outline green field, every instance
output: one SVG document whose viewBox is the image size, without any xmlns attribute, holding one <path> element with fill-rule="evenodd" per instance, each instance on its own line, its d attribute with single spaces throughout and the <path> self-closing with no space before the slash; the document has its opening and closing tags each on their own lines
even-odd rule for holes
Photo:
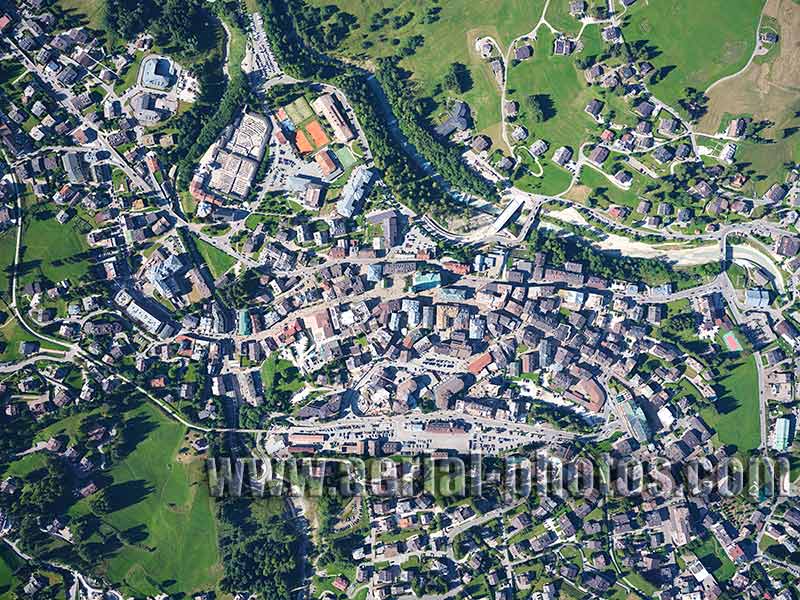
<svg viewBox="0 0 800 600">
<path fill-rule="evenodd" d="M 624 18 L 623 34 L 628 43 L 643 41 L 660 53 L 652 61 L 655 67 L 664 71 L 664 78 L 648 87 L 661 100 L 674 106 L 689 86 L 703 91 L 721 77 L 735 73 L 746 64 L 754 49 L 756 30 L 764 0 L 738 0 L 735 10 L 731 10 L 729 0 L 675 0 L 670 2 L 639 2 L 629 9 Z"/>
<path fill-rule="evenodd" d="M 545 169 L 543 180 L 556 179 L 556 185 L 546 187 L 561 187 L 551 194 L 563 191 L 569 186 L 570 175 L 548 160 L 559 146 L 569 146 L 576 154 L 579 147 L 597 127 L 596 123 L 584 113 L 584 108 L 593 97 L 572 59 L 552 56 L 554 36 L 548 29 L 541 28 L 537 39 L 533 58 L 511 67 L 509 71 L 508 97 L 518 102 L 520 113 L 516 121 L 527 129 L 529 136 L 525 143 L 526 147 L 538 139 L 544 139 L 550 146 L 544 159 L 540 159 Z M 528 115 L 527 98 L 532 95 L 543 97 L 548 108 L 545 112 L 545 120 L 537 123 Z"/>
<path fill-rule="evenodd" d="M 62 226 L 54 218 L 59 209 L 53 203 L 32 203 L 28 200 L 25 204 L 24 227 L 22 239 L 20 269 L 20 281 L 21 285 L 43 277 L 55 283 L 68 278 L 74 285 L 88 273 L 90 264 L 87 256 L 89 247 L 85 235 L 79 227 L 86 224 L 77 216 Z"/>
<path fill-rule="evenodd" d="M 65 347 L 41 340 L 24 329 L 15 318 L 9 316 L 7 320 L 0 328 L 0 345 L 3 349 L 0 353 L 0 362 L 21 360 L 22 356 L 19 351 L 19 344 L 23 341 L 38 341 L 42 350 L 66 351 Z"/>
<path fill-rule="evenodd" d="M 565 33 L 572 35 L 577 35 L 581 28 L 581 23 L 569 13 L 569 0 L 551 0 L 548 6 L 546 17 L 549 24 L 559 31 Z"/>
<path fill-rule="evenodd" d="M 135 533 L 136 542 L 125 542 L 121 549 L 107 557 L 98 567 L 98 572 L 137 597 L 163 592 L 189 594 L 195 591 L 214 589 L 221 576 L 217 542 L 217 529 L 213 506 L 202 470 L 202 464 L 196 461 L 176 461 L 181 449 L 188 445 L 184 438 L 187 430 L 184 426 L 169 419 L 149 404 L 143 404 L 125 415 L 124 439 L 131 448 L 130 454 L 115 464 L 108 473 L 114 482 L 105 489 L 116 509 L 103 517 L 104 527 L 119 532 Z M 77 502 L 70 511 L 73 517 L 91 512 L 91 498 Z"/>
<path fill-rule="evenodd" d="M 500 104 L 500 90 L 487 63 L 475 50 L 475 39 L 488 35 L 494 36 L 505 54 L 513 39 L 529 32 L 540 18 L 544 5 L 543 0 L 498 0 L 494 2 L 476 2 L 468 0 L 452 0 L 440 3 L 429 0 L 384 0 L 366 3 L 361 0 L 311 0 L 311 4 L 320 7 L 333 4 L 357 18 L 358 26 L 342 44 L 339 53 L 368 67 L 379 57 L 396 55 L 402 41 L 417 35 L 423 36 L 424 42 L 413 55 L 403 58 L 401 66 L 413 73 L 413 77 L 420 85 L 419 95 L 433 97 L 436 104 L 432 114 L 434 120 L 444 117 L 444 102 L 447 97 L 461 97 L 470 107 L 476 130 L 490 135 L 496 144 L 501 143 L 499 124 L 501 119 Z M 449 65 L 455 62 L 465 65 L 470 74 L 471 86 L 461 95 L 439 89 Z M 372 18 L 381 8 L 389 10 L 385 24 L 374 31 L 370 27 Z M 411 21 L 399 28 L 393 27 L 392 18 L 413 13 Z M 425 15 L 429 9 L 439 10 L 438 19 L 432 23 L 423 23 Z"/>
<path fill-rule="evenodd" d="M 195 244 L 199 253 L 208 266 L 212 276 L 216 279 L 229 270 L 236 263 L 236 259 L 207 242 L 198 237 L 194 237 Z"/>
<path fill-rule="evenodd" d="M 719 441 L 723 444 L 736 446 L 739 451 L 745 452 L 757 448 L 760 443 L 760 416 L 757 371 L 754 355 L 738 358 L 722 371 L 722 377 L 717 380 L 722 390 L 716 405 L 716 410 L 711 408 L 701 411 L 702 416 L 710 426 L 716 430 Z"/>
<path fill-rule="evenodd" d="M 0 296 L 9 303 L 11 300 L 12 266 L 14 261 L 16 246 L 16 228 L 12 228 L 0 235 Z"/>
<path fill-rule="evenodd" d="M 10 590 L 16 583 L 13 573 L 20 566 L 21 561 L 5 543 L 0 543 L 0 600 L 11 600 Z"/>
<path fill-rule="evenodd" d="M 265 397 L 276 394 L 290 397 L 303 388 L 305 384 L 296 367 L 290 362 L 284 359 L 281 359 L 277 353 L 273 353 L 262 363 L 261 370 L 262 384 Z"/>
<path fill-rule="evenodd" d="M 730 579 L 736 573 L 736 567 L 733 562 L 729 559 L 724 550 L 716 539 L 712 535 L 705 539 L 693 541 L 687 548 L 692 551 L 703 564 L 714 576 L 719 582 L 724 582 Z"/>
</svg>

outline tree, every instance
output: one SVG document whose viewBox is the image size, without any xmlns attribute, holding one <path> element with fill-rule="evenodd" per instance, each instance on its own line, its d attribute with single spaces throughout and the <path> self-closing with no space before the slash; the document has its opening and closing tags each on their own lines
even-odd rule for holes
<svg viewBox="0 0 800 600">
<path fill-rule="evenodd" d="M 463 93 L 469 90 L 472 86 L 472 80 L 468 69 L 463 63 L 454 62 L 449 65 L 444 77 L 443 84 L 444 88 L 454 93 Z"/>
<path fill-rule="evenodd" d="M 533 121 L 538 123 L 545 120 L 545 113 L 543 107 L 543 103 L 541 99 L 538 95 L 530 95 L 526 97 L 526 102 L 528 109 L 528 115 Z"/>
</svg>

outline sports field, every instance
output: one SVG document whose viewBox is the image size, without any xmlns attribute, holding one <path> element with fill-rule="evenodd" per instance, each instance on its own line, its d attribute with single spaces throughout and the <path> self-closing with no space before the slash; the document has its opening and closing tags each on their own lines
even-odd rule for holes
<svg viewBox="0 0 800 600">
<path fill-rule="evenodd" d="M 289 117 L 296 125 L 313 116 L 314 112 L 306 99 L 302 96 L 285 106 L 286 113 Z"/>
<path fill-rule="evenodd" d="M 730 331 L 722 336 L 728 350 L 738 352 L 742 350 L 742 347 L 734 332 Z"/>
</svg>

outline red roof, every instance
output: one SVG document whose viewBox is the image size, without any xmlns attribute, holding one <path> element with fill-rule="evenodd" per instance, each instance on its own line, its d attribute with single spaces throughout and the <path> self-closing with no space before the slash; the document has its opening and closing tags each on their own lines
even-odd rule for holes
<svg viewBox="0 0 800 600">
<path fill-rule="evenodd" d="M 489 365 L 493 362 L 493 360 L 490 353 L 485 353 L 473 361 L 468 367 L 469 372 L 476 376 L 482 371 Z"/>
</svg>

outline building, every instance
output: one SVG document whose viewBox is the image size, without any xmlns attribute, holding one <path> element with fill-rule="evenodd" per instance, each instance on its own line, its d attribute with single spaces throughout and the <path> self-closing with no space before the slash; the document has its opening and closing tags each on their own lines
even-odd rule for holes
<svg viewBox="0 0 800 600">
<path fill-rule="evenodd" d="M 458 99 L 451 108 L 447 118 L 444 122 L 437 126 L 435 130 L 436 134 L 442 137 L 447 137 L 456 131 L 463 131 L 468 128 L 470 115 L 468 104 Z"/>
<path fill-rule="evenodd" d="M 171 60 L 165 57 L 155 56 L 146 58 L 142 63 L 140 74 L 141 82 L 144 86 L 161 90 L 165 90 L 170 88 L 174 80 L 174 74 Z"/>
<path fill-rule="evenodd" d="M 352 171 L 348 180 L 343 188 L 340 196 L 336 204 L 337 212 L 341 215 L 348 218 L 352 217 L 357 207 L 366 196 L 372 177 L 372 172 L 361 164 Z"/>
<path fill-rule="evenodd" d="M 790 419 L 785 417 L 781 417 L 777 419 L 775 429 L 775 438 L 773 444 L 773 449 L 779 452 L 786 451 L 791 443 L 791 434 L 792 424 Z"/>
<path fill-rule="evenodd" d="M 333 130 L 336 140 L 341 143 L 345 143 L 354 137 L 353 131 L 348 123 L 342 115 L 337 105 L 337 101 L 332 94 L 324 94 L 313 101 L 312 106 L 316 113 L 322 116 L 326 119 Z"/>
<path fill-rule="evenodd" d="M 441 274 L 434 272 L 432 273 L 416 273 L 413 279 L 412 290 L 415 292 L 419 292 L 436 288 L 441 286 Z"/>
<path fill-rule="evenodd" d="M 745 296 L 745 303 L 748 308 L 765 308 L 769 306 L 770 298 L 768 290 L 760 288 L 746 289 Z"/>
<path fill-rule="evenodd" d="M 62 155 L 62 164 L 70 182 L 76 184 L 82 184 L 86 182 L 86 177 L 84 172 L 80 155 L 75 152 L 70 152 Z"/>
</svg>

